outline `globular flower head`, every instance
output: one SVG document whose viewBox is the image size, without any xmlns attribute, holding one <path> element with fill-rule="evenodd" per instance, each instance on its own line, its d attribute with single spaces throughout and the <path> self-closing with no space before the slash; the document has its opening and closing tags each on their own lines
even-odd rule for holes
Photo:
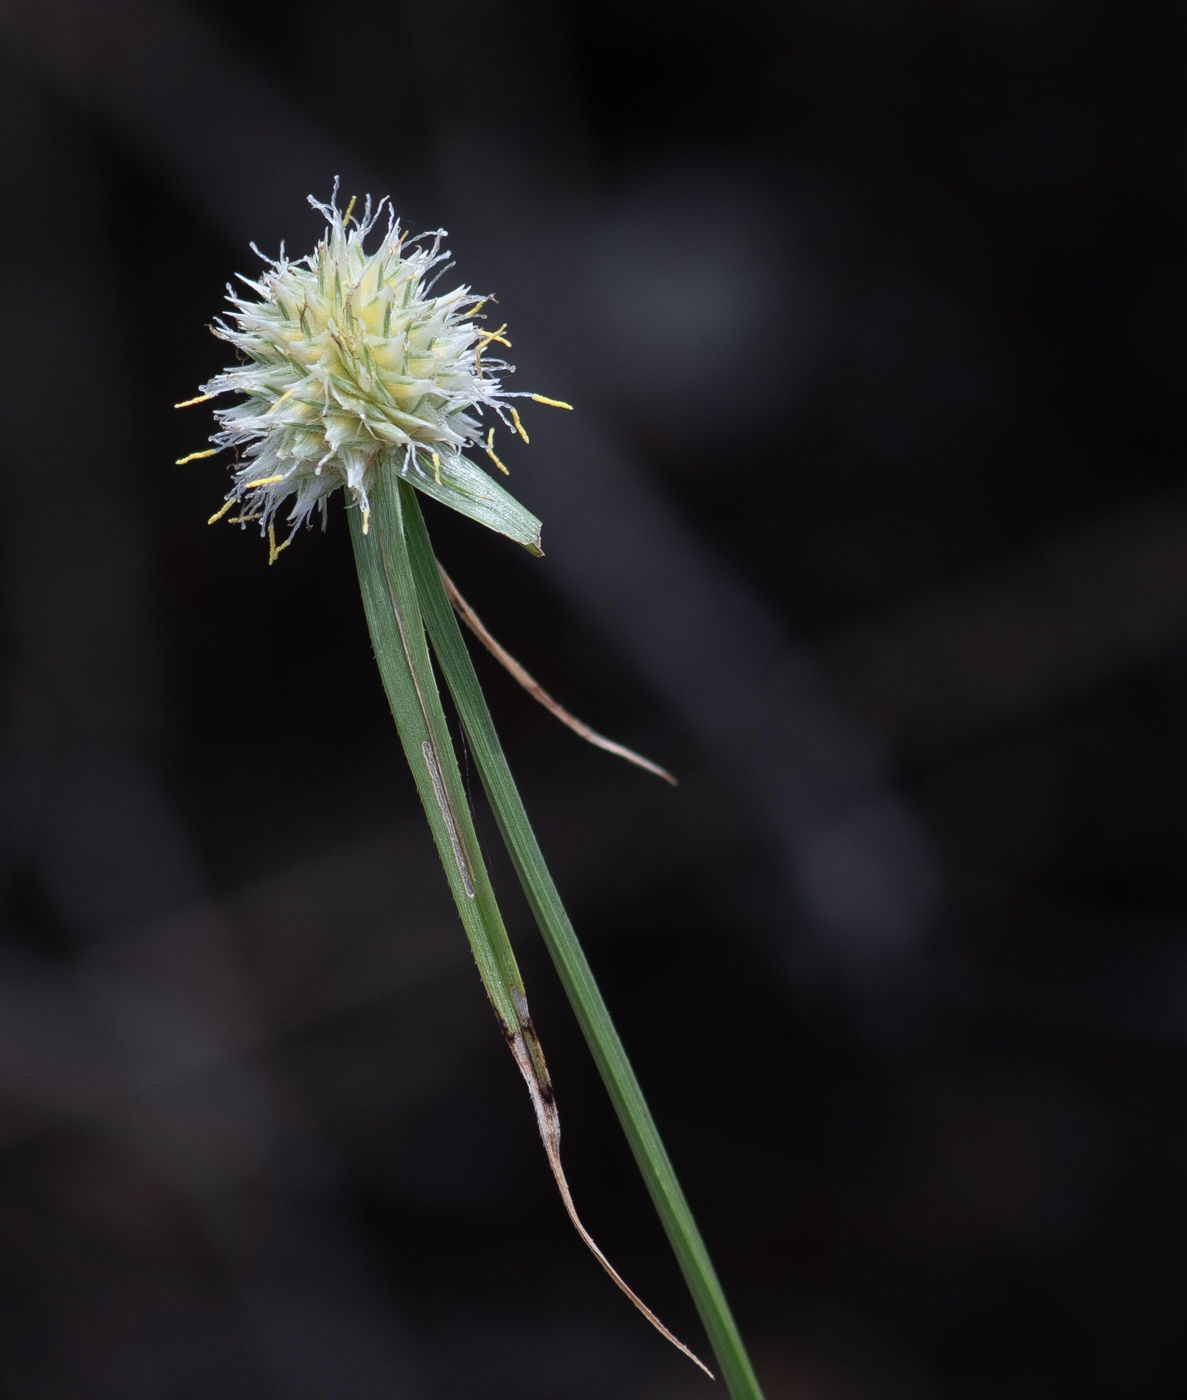
<svg viewBox="0 0 1187 1400">
<path fill-rule="evenodd" d="M 493 431 L 480 421 L 487 409 L 527 438 L 510 398 L 540 396 L 504 391 L 500 377 L 514 368 L 488 352 L 492 345 L 508 345 L 503 328 L 484 330 L 478 311 L 487 302 L 464 286 L 435 297 L 431 288 L 450 254 L 441 250 L 443 231 L 410 239 L 389 209 L 385 232 L 373 252 L 364 247 L 387 201 L 372 210 L 369 196 L 361 220 L 337 209 L 337 183 L 330 204 L 309 200 L 326 218 L 328 229 L 313 254 L 291 263 L 282 252 L 257 279 L 239 278 L 256 298 L 229 291 L 230 322 L 216 322 L 214 333 L 237 349 L 242 361 L 202 385 L 202 398 L 241 393 L 245 400 L 215 411 L 220 430 L 209 440 L 237 452 L 232 487 L 224 511 L 240 503 L 238 522 L 258 521 L 275 545 L 274 524 L 282 509 L 293 534 L 320 507 L 324 520 L 327 497 L 342 486 L 368 519 L 368 491 L 377 469 L 391 469 L 429 493 L 538 551 L 539 522 L 463 454 L 476 446 L 503 469 L 493 450 Z"/>
</svg>

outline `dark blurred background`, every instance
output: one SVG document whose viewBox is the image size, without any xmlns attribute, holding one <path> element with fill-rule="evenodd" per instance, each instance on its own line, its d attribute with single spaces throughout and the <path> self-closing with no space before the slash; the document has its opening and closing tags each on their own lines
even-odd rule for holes
<svg viewBox="0 0 1187 1400">
<path fill-rule="evenodd" d="M 733 6 L 539 0 L 266 5 L 254 0 L 0 0 L 0 470 L 3 474 L 0 791 L 0 1394 L 19 1400 L 186 1400 L 190 1397 L 703 1400 L 715 1392 L 632 1312 L 570 1230 L 441 878 L 371 658 L 341 510 L 271 567 L 255 535 L 205 523 L 227 489 L 221 462 L 172 463 L 206 444 L 208 409 L 172 410 L 226 359 L 207 331 L 230 274 L 259 266 L 247 243 L 303 253 L 318 234 L 305 194 L 389 192 L 407 224 L 450 228 L 458 279 L 498 294 L 524 387 L 577 403 L 574 415 L 530 412 L 531 448 L 506 447 L 514 491 L 545 520 L 542 562 L 441 509 L 428 510 L 440 556 L 499 639 L 578 715 L 680 773 L 676 790 L 578 743 L 481 654 L 476 663 L 542 840 L 702 1225 L 772 1400 L 1152 1400 L 1184 1393 L 1187 1128 L 1187 499 L 1183 479 L 1187 19 L 1181 5 L 1100 0 L 739 0 Z M 558 1089 L 570 1179 L 588 1225 L 631 1283 L 698 1349 L 704 1338 L 478 794 L 475 805 Z"/>
</svg>

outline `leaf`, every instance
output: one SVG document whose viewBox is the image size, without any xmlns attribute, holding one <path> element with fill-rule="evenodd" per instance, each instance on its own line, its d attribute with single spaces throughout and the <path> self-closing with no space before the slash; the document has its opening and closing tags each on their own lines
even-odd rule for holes
<svg viewBox="0 0 1187 1400">
<path fill-rule="evenodd" d="M 763 1400 L 759 1384 L 716 1273 L 633 1070 L 540 849 L 509 768 L 441 577 L 415 496 L 408 492 L 405 503 L 405 527 L 410 559 L 426 625 L 444 679 L 453 698 L 486 793 L 528 901 L 695 1302 L 734 1400 Z"/>
<path fill-rule="evenodd" d="M 475 611 L 462 596 L 445 570 L 438 565 L 441 580 L 454 611 L 490 653 L 521 687 L 565 726 L 587 742 L 665 780 L 674 787 L 679 781 L 667 770 L 633 750 L 607 738 L 579 719 L 556 701 L 523 666 L 502 647 L 485 626 Z"/>
<path fill-rule="evenodd" d="M 518 543 L 537 556 L 541 556 L 541 522 L 481 468 L 461 454 L 440 453 L 438 458 L 440 481 L 414 459 L 400 470 L 400 476 L 418 490 Z"/>
<path fill-rule="evenodd" d="M 378 666 L 394 717 L 461 918 L 487 991 L 505 1032 L 515 1034 L 520 1030 L 515 991 L 522 993 L 522 982 L 481 856 L 429 658 L 417 592 L 408 561 L 401 497 L 391 471 L 384 471 L 372 496 L 372 511 L 366 535 L 360 511 L 347 511 L 366 615 Z"/>
<path fill-rule="evenodd" d="M 619 1276 L 578 1218 L 560 1158 L 560 1123 L 550 1077 L 531 1017 L 522 981 L 493 892 L 463 790 L 457 762 L 429 658 L 418 596 L 419 582 L 413 573 L 406 535 L 407 525 L 418 528 L 427 548 L 422 517 L 412 488 L 382 468 L 372 498 L 372 510 L 366 534 L 361 511 L 349 512 L 351 534 L 372 644 L 393 715 L 457 906 L 483 982 L 506 1039 L 527 1086 L 548 1160 L 567 1212 L 578 1233 L 614 1281 L 660 1332 L 704 1370 L 703 1363 L 669 1331 Z"/>
</svg>

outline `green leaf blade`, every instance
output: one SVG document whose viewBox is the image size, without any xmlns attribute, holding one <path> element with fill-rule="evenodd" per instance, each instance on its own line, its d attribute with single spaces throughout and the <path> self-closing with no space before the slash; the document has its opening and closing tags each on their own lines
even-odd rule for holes
<svg viewBox="0 0 1187 1400">
<path fill-rule="evenodd" d="M 649 1321 L 700 1367 L 704 1364 L 671 1332 L 622 1279 L 580 1221 L 561 1163 L 559 1116 L 543 1052 L 532 1023 L 523 986 L 476 837 L 428 653 L 415 578 L 408 553 L 406 529 L 409 523 L 423 525 L 414 491 L 392 473 L 380 473 L 373 496 L 369 530 L 362 512 L 351 512 L 351 533 L 368 623 L 380 672 L 445 871 L 486 989 L 529 1092 L 545 1152 L 571 1223 L 606 1271 Z"/>
<path fill-rule="evenodd" d="M 514 992 L 522 995 L 522 982 L 481 855 L 431 667 L 417 592 L 407 554 L 403 505 L 394 476 L 382 476 L 372 495 L 372 512 L 366 534 L 359 510 L 348 511 L 363 600 L 376 659 L 392 711 L 454 898 L 482 978 L 500 1021 L 513 1032 L 520 1027 Z"/>
<path fill-rule="evenodd" d="M 423 461 L 411 460 L 400 472 L 402 478 L 419 491 L 518 543 L 535 555 L 541 555 L 541 522 L 485 471 L 462 454 L 440 453 L 438 457 L 439 475 L 424 468 Z"/>
<path fill-rule="evenodd" d="M 757 1378 L 715 1271 L 641 1089 L 545 861 L 508 766 L 461 631 L 446 594 L 419 507 L 408 490 L 404 513 L 409 554 L 425 621 L 441 671 L 455 703 L 486 793 L 526 896 L 697 1307 L 733 1400 L 764 1400 Z"/>
</svg>

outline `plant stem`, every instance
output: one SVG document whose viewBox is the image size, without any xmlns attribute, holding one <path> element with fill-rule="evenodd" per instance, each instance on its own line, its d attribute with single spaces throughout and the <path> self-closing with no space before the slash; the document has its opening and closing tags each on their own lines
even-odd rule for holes
<svg viewBox="0 0 1187 1400">
<path fill-rule="evenodd" d="M 369 532 L 365 533 L 359 511 L 348 511 L 361 589 L 376 658 L 393 713 L 455 901 L 485 985 L 505 1033 L 513 1034 L 521 1028 L 516 993 L 522 998 L 522 982 L 481 855 L 430 663 L 416 589 L 407 555 L 401 497 L 392 482 L 375 491 Z"/>
<path fill-rule="evenodd" d="M 542 1050 L 532 1022 L 524 989 L 481 854 L 429 658 L 416 583 L 405 537 L 410 507 L 423 535 L 423 524 L 412 488 L 402 486 L 394 470 L 379 470 L 372 494 L 373 514 L 370 524 L 358 510 L 349 512 L 351 536 L 370 633 L 384 686 L 479 971 L 506 1040 L 527 1085 L 545 1151 L 566 1211 L 578 1233 L 614 1281 L 661 1334 L 705 1371 L 705 1365 L 668 1329 L 622 1279 L 580 1221 L 561 1163 L 559 1115 Z"/>
<path fill-rule="evenodd" d="M 541 932 L 688 1285 L 733 1400 L 762 1400 L 761 1389 L 713 1266 L 633 1070 L 538 845 L 505 758 L 471 660 L 442 582 L 414 490 L 401 482 L 404 524 L 411 566 L 424 618 L 444 678 L 452 695 L 492 809 Z"/>
</svg>

